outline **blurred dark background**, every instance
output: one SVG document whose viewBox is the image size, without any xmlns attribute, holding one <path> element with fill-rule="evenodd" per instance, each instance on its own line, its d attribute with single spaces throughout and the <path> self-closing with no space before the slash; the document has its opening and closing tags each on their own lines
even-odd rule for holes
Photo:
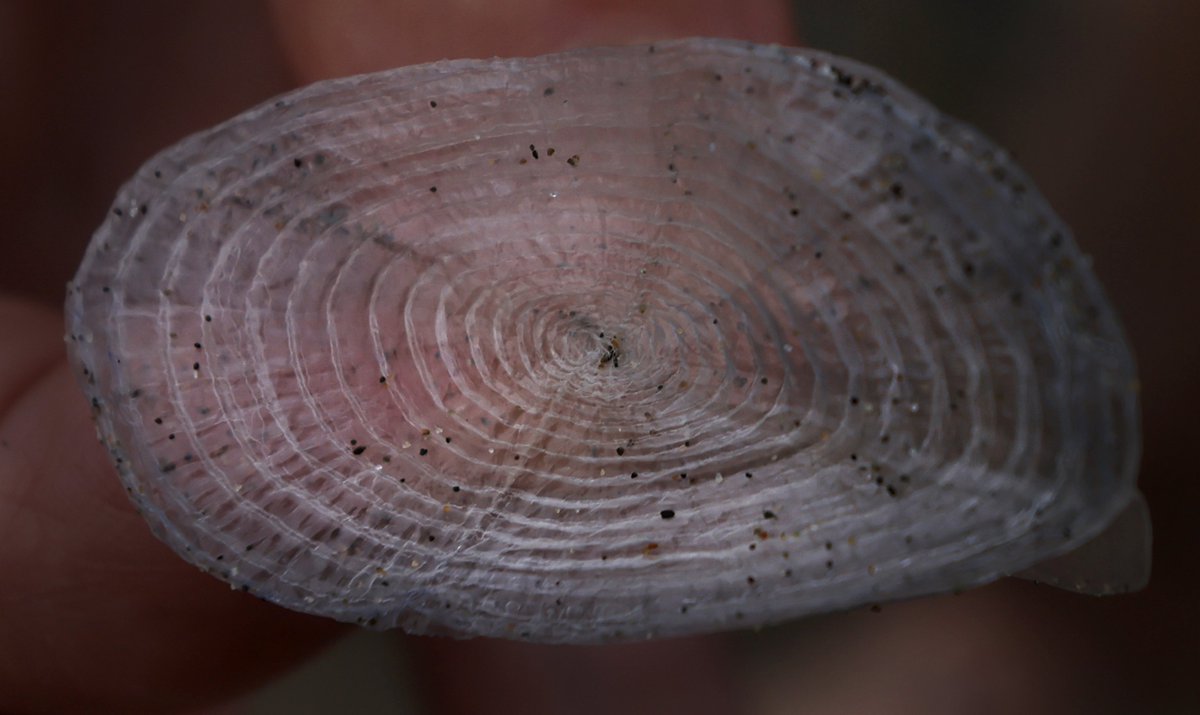
<svg viewBox="0 0 1200 715">
<path fill-rule="evenodd" d="M 1200 3 L 1109 0 L 1010 0 L 1000 3 L 943 0 L 796 2 L 793 9 L 804 42 L 876 65 L 1009 148 L 1074 232 L 1122 317 L 1139 361 L 1143 393 L 1144 451 L 1141 479 L 1155 523 L 1154 574 L 1144 593 L 1096 600 L 1018 582 L 1005 582 L 966 594 L 884 606 L 880 613 L 856 611 L 723 639 L 736 650 L 747 711 L 761 714 L 977 712 L 981 699 L 1002 713 L 1200 713 L 1200 636 L 1195 569 L 1200 482 L 1196 475 L 1200 396 L 1200 342 L 1192 332 L 1200 320 L 1200 42 Z M 152 152 L 298 83 L 295 57 L 290 63 L 268 7 L 246 0 L 175 3 L 133 0 L 125 2 L 0 2 L 0 217 L 0 293 L 57 305 L 93 228 L 100 222 L 116 189 Z M 358 635 L 303 671 L 230 708 L 230 712 L 323 711 L 321 707 L 409 712 L 404 688 L 424 686 L 404 665 L 404 649 L 395 637 Z"/>
</svg>

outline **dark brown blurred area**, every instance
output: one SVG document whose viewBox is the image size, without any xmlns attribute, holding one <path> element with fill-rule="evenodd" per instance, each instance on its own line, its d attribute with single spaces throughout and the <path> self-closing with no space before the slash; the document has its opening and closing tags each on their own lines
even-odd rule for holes
<svg viewBox="0 0 1200 715">
<path fill-rule="evenodd" d="M 747 713 L 1200 713 L 1200 630 L 1194 555 L 1200 551 L 1200 486 L 1193 456 L 1200 403 L 1200 340 L 1192 334 L 1200 315 L 1200 3 L 1103 0 L 1015 0 L 1000 4 L 943 0 L 798 2 L 795 10 L 807 43 L 873 63 L 1010 148 L 1075 234 L 1121 316 L 1138 357 L 1143 391 L 1144 453 L 1140 482 L 1150 504 L 1155 530 L 1154 571 L 1149 588 L 1134 596 L 1094 599 L 1009 581 L 970 593 L 815 619 L 729 639 L 738 654 Z M 151 0 L 104 2 L 0 2 L 0 148 L 4 161 L 0 199 L 5 232 L 0 239 L 0 292 L 57 305 L 88 240 L 122 181 L 156 150 L 295 85 L 293 70 L 303 59 L 286 55 L 266 7 L 248 0 L 168 3 Z"/>
</svg>

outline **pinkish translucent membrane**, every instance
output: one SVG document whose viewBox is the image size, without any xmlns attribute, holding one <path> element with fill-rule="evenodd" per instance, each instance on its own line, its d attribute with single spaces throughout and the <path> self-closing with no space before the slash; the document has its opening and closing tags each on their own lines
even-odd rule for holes
<svg viewBox="0 0 1200 715">
<path fill-rule="evenodd" d="M 1138 420 L 1134 366 L 1115 317 L 1067 230 L 1005 153 L 873 69 L 816 52 L 705 39 L 523 59 L 443 62 L 317 84 L 258 107 L 154 156 L 121 191 L 68 291 L 69 350 L 126 489 L 159 537 L 192 563 L 243 590 L 290 608 L 385 629 L 554 641 L 593 641 L 721 630 L 985 583 L 1087 543 L 1137 498 Z M 1145 551 L 1134 549 L 1132 582 L 1144 577 Z"/>
</svg>

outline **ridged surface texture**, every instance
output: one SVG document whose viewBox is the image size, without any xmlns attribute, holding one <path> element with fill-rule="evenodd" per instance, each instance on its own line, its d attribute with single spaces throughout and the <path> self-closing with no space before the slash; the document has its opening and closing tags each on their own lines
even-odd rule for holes
<svg viewBox="0 0 1200 715">
<path fill-rule="evenodd" d="M 1072 549 L 1097 534 L 1132 499 L 1139 448 L 1135 369 L 1114 315 L 1068 231 L 1005 153 L 872 68 L 816 52 L 708 39 L 520 59 L 442 62 L 316 84 L 262 105 L 156 155 L 122 188 L 67 292 L 68 348 L 122 481 L 155 533 L 186 559 L 240 589 L 290 608 L 407 632 L 585 642 L 722 630 L 983 583 Z"/>
</svg>

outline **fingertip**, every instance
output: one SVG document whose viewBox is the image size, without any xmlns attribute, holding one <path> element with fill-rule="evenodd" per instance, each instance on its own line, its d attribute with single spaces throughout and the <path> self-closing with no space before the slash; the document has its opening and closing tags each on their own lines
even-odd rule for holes
<svg viewBox="0 0 1200 715">
<path fill-rule="evenodd" d="M 445 715 L 491 712 L 532 715 L 620 713 L 626 715 L 678 712 L 693 715 L 724 715 L 741 711 L 738 675 L 730 641 L 721 635 L 591 646 L 551 645 L 489 639 L 458 641 L 441 638 L 408 638 L 423 697 L 430 710 Z"/>
<path fill-rule="evenodd" d="M 690 36 L 722 36 L 767 43 L 795 43 L 796 33 L 788 3 L 778 0 L 663 0 L 653 3 L 631 0 L 524 0 L 502 3 L 481 3 L 470 0 L 429 0 L 385 4 L 364 0 L 329 3 L 322 0 L 270 0 L 278 38 L 296 78 L 301 83 L 441 59 L 537 55 L 582 46 L 631 43 Z"/>
<path fill-rule="evenodd" d="M 0 711 L 40 710 L 125 711 L 188 707 L 229 697 L 294 664 L 343 631 L 339 624 L 286 611 L 240 593 L 189 565 L 154 538 L 126 496 L 106 453 L 97 441 L 88 406 L 63 350 L 61 320 L 46 308 L 0 302 L 0 323 L 6 326 L 0 348 L 0 392 L 8 395 L 0 421 L 0 644 Z M 18 327 L 21 339 L 8 339 Z"/>
</svg>

